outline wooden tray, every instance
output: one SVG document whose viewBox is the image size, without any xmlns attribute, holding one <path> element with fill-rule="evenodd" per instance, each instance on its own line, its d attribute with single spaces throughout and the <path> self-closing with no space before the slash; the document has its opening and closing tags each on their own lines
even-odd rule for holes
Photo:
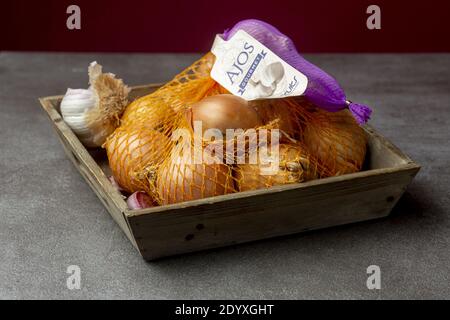
<svg viewBox="0 0 450 320">
<path fill-rule="evenodd" d="M 64 122 L 59 112 L 59 107 L 62 96 L 39 98 L 67 154 L 125 234 L 146 260 L 151 260 L 166 256 L 212 248 L 333 226 L 383 217 L 387 216 L 421 167 L 369 126 L 365 127 L 368 138 L 368 151 L 365 171 L 302 183 L 273 187 L 269 189 L 250 191 L 140 210 L 129 210 L 120 193 L 113 188 L 107 176 L 111 176 L 105 153 L 103 149 L 87 150 Z M 161 84 L 151 84 L 133 88 L 131 95 L 133 99 L 147 94 L 157 89 Z"/>
</svg>

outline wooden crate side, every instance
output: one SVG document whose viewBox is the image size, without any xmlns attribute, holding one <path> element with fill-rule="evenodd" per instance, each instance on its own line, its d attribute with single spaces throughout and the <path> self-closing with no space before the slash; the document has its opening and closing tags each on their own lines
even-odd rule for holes
<svg viewBox="0 0 450 320">
<path fill-rule="evenodd" d="M 374 128 L 369 125 L 365 125 L 364 128 L 367 134 L 368 140 L 368 145 L 366 157 L 366 162 L 369 168 L 369 169 L 390 168 L 397 167 L 409 163 L 414 163 L 410 158 L 391 142 L 380 134 Z"/>
<path fill-rule="evenodd" d="M 96 194 L 112 217 L 123 231 L 135 247 L 137 247 L 134 237 L 131 232 L 130 227 L 124 213 L 127 208 L 126 203 L 119 192 L 113 188 L 111 184 L 98 164 L 94 160 L 89 152 L 65 123 L 60 114 L 60 105 L 63 95 L 39 98 L 41 105 L 49 117 L 66 154 L 84 178 L 91 188 Z M 161 84 L 146 84 L 148 85 L 135 86 L 131 88 L 130 96 L 130 100 L 134 100 L 140 97 L 151 93 L 163 85 Z"/>
<path fill-rule="evenodd" d="M 132 243 L 136 247 L 135 239 L 131 233 L 129 225 L 124 213 L 127 208 L 126 203 L 119 192 L 114 188 L 108 179 L 86 149 L 81 143 L 76 136 L 65 123 L 56 109 L 55 105 L 59 104 L 60 97 L 40 98 L 41 104 L 51 120 L 55 131 L 63 147 L 66 154 L 104 205 L 110 214 Z"/>
<path fill-rule="evenodd" d="M 157 83 L 153 84 L 149 84 L 136 86 L 131 87 L 131 91 L 129 96 L 129 100 L 134 100 L 149 94 L 155 91 L 164 85 L 163 83 Z"/>
<path fill-rule="evenodd" d="M 330 183 L 263 194 L 250 197 L 241 197 L 211 204 L 206 203 L 180 208 L 169 209 L 163 213 L 128 216 L 129 223 L 142 256 L 147 260 L 151 260 L 166 256 L 212 248 L 322 228 L 378 218 L 387 216 L 418 170 L 418 166 L 408 165 L 396 171 L 362 178 L 346 179 Z"/>
</svg>

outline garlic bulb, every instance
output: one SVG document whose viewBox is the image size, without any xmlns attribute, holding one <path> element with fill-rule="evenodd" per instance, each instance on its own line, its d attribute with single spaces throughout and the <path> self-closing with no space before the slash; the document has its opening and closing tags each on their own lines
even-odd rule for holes
<svg viewBox="0 0 450 320">
<path fill-rule="evenodd" d="M 89 79 L 90 87 L 87 89 L 68 89 L 60 105 L 61 113 L 64 120 L 78 137 L 85 146 L 92 147 L 97 147 L 103 145 L 107 137 L 119 126 L 120 117 L 128 103 L 128 96 L 130 89 L 125 85 L 121 79 L 116 79 L 114 74 L 108 73 L 102 73 L 102 66 L 96 62 L 92 62 L 89 67 Z"/>
</svg>

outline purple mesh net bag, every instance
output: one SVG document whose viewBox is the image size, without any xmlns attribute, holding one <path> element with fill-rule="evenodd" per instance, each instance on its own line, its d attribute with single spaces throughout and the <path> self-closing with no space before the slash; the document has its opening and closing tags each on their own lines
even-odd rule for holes
<svg viewBox="0 0 450 320">
<path fill-rule="evenodd" d="M 373 110 L 366 106 L 348 101 L 343 90 L 334 78 L 316 66 L 306 60 L 298 53 L 292 40 L 277 29 L 271 25 L 265 22 L 253 19 L 239 21 L 234 27 L 225 31 L 223 35 L 223 40 L 228 40 L 239 30 L 243 30 L 267 47 L 287 63 L 305 75 L 308 79 L 308 84 L 304 96 L 313 103 L 323 109 L 331 112 L 335 112 L 347 108 L 349 109 L 358 123 L 363 124 L 367 122 Z"/>
</svg>

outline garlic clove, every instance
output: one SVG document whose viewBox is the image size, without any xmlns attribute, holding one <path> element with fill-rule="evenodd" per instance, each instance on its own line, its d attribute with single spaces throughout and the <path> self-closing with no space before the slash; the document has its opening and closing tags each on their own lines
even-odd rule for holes
<svg viewBox="0 0 450 320">
<path fill-rule="evenodd" d="M 86 89 L 71 89 L 69 88 L 66 93 L 66 94 L 61 102 L 61 106 L 60 106 L 63 117 L 69 115 L 77 114 L 79 115 L 87 109 L 92 108 L 95 106 L 96 101 L 92 90 Z"/>
<path fill-rule="evenodd" d="M 152 199 L 147 194 L 147 193 L 140 191 L 138 191 L 129 196 L 126 202 L 127 202 L 128 207 L 133 210 L 138 209 L 142 209 L 152 207 L 154 206 Z"/>
</svg>

